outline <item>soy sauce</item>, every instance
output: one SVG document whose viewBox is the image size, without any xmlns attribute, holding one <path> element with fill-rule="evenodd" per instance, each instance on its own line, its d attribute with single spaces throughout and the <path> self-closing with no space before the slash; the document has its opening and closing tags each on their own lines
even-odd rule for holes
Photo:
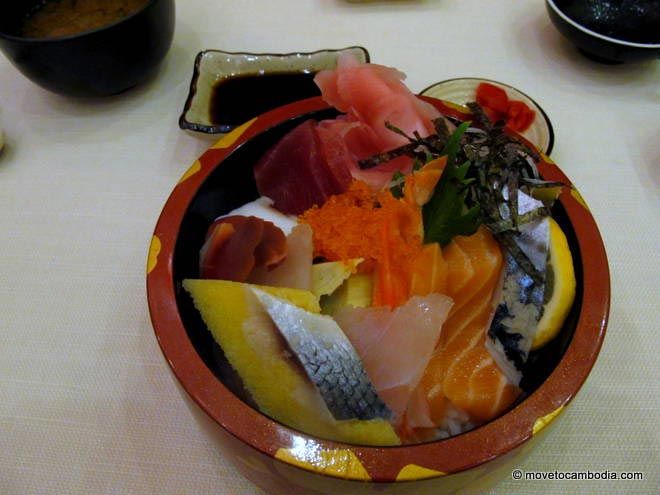
<svg viewBox="0 0 660 495">
<path fill-rule="evenodd" d="M 137 11 L 148 3 L 148 0 L 88 0 L 84 1 L 68 0 L 48 0 L 40 2 L 25 20 L 22 29 L 21 36 L 32 38 L 51 38 L 62 37 L 97 29 L 115 22 Z"/>
<path fill-rule="evenodd" d="M 316 73 L 312 72 L 297 71 L 295 72 L 282 72 L 266 74 L 250 74 L 222 79 L 216 83 L 212 90 L 209 110 L 211 121 L 215 125 L 223 125 L 234 126 L 242 123 L 264 112 L 282 105 L 321 94 L 313 79 Z"/>
</svg>

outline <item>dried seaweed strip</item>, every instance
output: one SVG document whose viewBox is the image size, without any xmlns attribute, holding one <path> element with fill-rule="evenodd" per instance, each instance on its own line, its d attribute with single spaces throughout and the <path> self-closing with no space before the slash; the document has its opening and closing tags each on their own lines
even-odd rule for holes
<svg viewBox="0 0 660 495">
<path fill-rule="evenodd" d="M 397 148 L 358 161 L 358 166 L 364 170 L 369 169 L 390 161 L 401 156 L 408 156 L 426 162 L 435 157 L 439 156 L 447 141 L 434 134 L 423 138 L 416 130 L 413 137 L 409 136 L 404 132 L 389 122 L 385 122 L 385 126 L 390 130 L 400 135 L 410 141 L 409 143 Z"/>
<path fill-rule="evenodd" d="M 415 157 L 415 150 L 419 147 L 418 143 L 413 142 L 385 152 L 377 154 L 371 157 L 364 159 L 358 161 L 358 166 L 364 170 L 373 168 L 383 163 L 390 161 L 395 158 L 402 156 L 408 156 Z"/>
<path fill-rule="evenodd" d="M 540 179 L 522 177 L 520 180 L 531 188 L 534 189 L 548 188 L 561 187 L 565 185 L 564 183 L 557 181 L 548 181 Z"/>
<path fill-rule="evenodd" d="M 449 138 L 451 134 L 448 127 L 446 119 L 444 117 L 440 117 L 432 121 L 437 137 L 441 140 L 446 142 Z"/>
<path fill-rule="evenodd" d="M 418 142 L 418 139 L 408 136 L 405 132 L 388 121 L 385 121 L 384 126 L 389 130 L 405 138 L 412 143 Z"/>
<path fill-rule="evenodd" d="M 498 240 L 512 256 L 520 267 L 534 282 L 534 283 L 542 286 L 545 284 L 544 275 L 540 273 L 532 262 L 520 247 L 519 247 L 514 238 L 516 234 L 510 231 L 495 234 Z"/>
<path fill-rule="evenodd" d="M 494 127 L 494 123 L 488 117 L 481 106 L 475 102 L 469 102 L 465 105 L 470 109 L 473 119 L 476 123 L 487 131 L 491 131 Z"/>
<path fill-rule="evenodd" d="M 518 175 L 514 170 L 509 170 L 509 175 L 507 183 L 508 201 L 513 228 L 517 233 L 519 226 L 518 217 L 519 213 L 518 204 Z"/>
<path fill-rule="evenodd" d="M 517 219 L 518 223 L 518 226 L 524 225 L 544 218 L 550 215 L 550 211 L 545 207 L 540 207 L 526 213 L 518 215 Z M 499 220 L 487 223 L 488 227 L 494 235 L 515 229 L 513 223 L 510 219 L 501 219 Z"/>
</svg>

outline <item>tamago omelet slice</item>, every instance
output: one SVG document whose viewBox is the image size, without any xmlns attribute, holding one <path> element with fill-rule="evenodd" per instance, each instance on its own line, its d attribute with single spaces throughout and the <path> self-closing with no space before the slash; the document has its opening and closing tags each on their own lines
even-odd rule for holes
<svg viewBox="0 0 660 495">
<path fill-rule="evenodd" d="M 271 319 L 251 289 L 249 284 L 218 280 L 188 280 L 183 281 L 183 286 L 190 294 L 205 323 L 216 341 L 222 348 L 229 362 L 241 377 L 245 386 L 263 413 L 293 428 L 321 437 L 355 444 L 374 445 L 399 445 L 400 440 L 386 419 L 357 420 L 336 420 L 330 412 L 319 392 L 293 357 Z M 320 312 L 318 300 L 311 292 L 294 289 L 257 286 L 263 291 L 313 313 Z"/>
</svg>

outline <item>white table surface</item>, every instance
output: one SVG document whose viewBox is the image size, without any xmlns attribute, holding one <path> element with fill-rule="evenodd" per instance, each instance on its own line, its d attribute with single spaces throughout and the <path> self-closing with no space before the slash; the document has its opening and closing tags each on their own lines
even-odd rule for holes
<svg viewBox="0 0 660 495">
<path fill-rule="evenodd" d="M 545 443 L 519 467 L 524 470 L 644 471 L 645 481 L 611 482 L 503 481 L 490 493 L 658 493 L 660 383 L 658 298 L 660 229 L 660 62 L 615 66 L 598 65 L 583 58 L 552 28 L 541 0 L 448 0 L 386 1 L 294 0 L 223 2 L 187 0 L 178 2 L 175 42 L 157 78 L 125 94 L 102 100 L 72 100 L 47 93 L 29 82 L 0 55 L 0 127 L 5 130 L 7 146 L 0 160 L 0 494 L 252 494 L 261 492 L 234 472 L 210 440 L 204 436 L 179 393 L 153 335 L 145 297 L 145 260 L 151 233 L 164 202 L 179 177 L 214 139 L 181 131 L 176 123 L 188 89 L 195 53 L 208 48 L 242 51 L 291 52 L 358 44 L 369 48 L 373 61 L 406 71 L 410 88 L 417 91 L 436 81 L 459 76 L 480 76 L 510 83 L 537 99 L 555 124 L 556 146 L 552 156 L 580 189 L 597 219 L 607 248 L 612 276 L 612 308 L 608 333 L 599 359 L 585 387 Z"/>
</svg>

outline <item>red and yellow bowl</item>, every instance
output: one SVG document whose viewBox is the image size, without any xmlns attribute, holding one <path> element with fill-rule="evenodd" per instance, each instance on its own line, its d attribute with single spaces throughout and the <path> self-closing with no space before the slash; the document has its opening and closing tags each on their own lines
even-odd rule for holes
<svg viewBox="0 0 660 495">
<path fill-rule="evenodd" d="M 198 255 L 207 227 L 217 216 L 258 197 L 251 168 L 262 153 L 288 131 L 307 118 L 328 118 L 337 114 L 318 97 L 280 107 L 250 121 L 226 135 L 199 158 L 180 179 L 164 207 L 153 234 L 147 265 L 147 290 L 152 323 L 163 354 L 201 422 L 239 471 L 270 494 L 308 493 L 320 494 L 381 492 L 437 495 L 468 486 L 483 486 L 511 472 L 579 392 L 597 358 L 604 336 L 609 311 L 610 285 L 607 258 L 597 226 L 583 199 L 558 167 L 547 157 L 538 167 L 544 179 L 561 181 L 569 185 L 552 212 L 569 239 L 576 271 L 577 291 L 575 303 L 559 336 L 543 348 L 532 353 L 523 380 L 524 398 L 513 409 L 490 423 L 449 439 L 416 445 L 380 448 L 351 445 L 316 438 L 285 426 L 260 413 L 239 397 L 224 374 L 217 348 L 181 285 L 183 278 L 197 277 Z M 442 112 L 459 118 L 467 117 L 464 108 L 427 97 Z"/>
</svg>

